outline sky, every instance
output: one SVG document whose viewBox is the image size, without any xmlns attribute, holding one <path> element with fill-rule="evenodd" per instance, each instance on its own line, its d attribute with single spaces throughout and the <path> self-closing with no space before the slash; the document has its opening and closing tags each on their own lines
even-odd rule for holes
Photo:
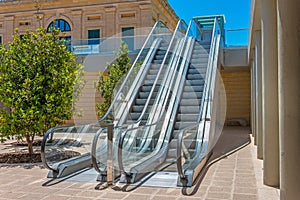
<svg viewBox="0 0 300 200">
<path fill-rule="evenodd" d="M 233 31 L 239 29 L 249 28 L 250 22 L 250 0 L 168 0 L 169 3 L 175 11 L 179 18 L 184 19 L 188 23 L 192 17 L 197 16 L 215 15 L 224 14 L 226 22 L 225 26 L 226 34 L 226 41 L 227 45 L 246 45 L 248 42 L 248 30 Z"/>
</svg>

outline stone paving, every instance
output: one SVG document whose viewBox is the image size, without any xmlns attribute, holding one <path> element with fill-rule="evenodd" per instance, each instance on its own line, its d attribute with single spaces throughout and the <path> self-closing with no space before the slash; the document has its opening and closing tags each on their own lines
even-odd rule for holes
<svg viewBox="0 0 300 200">
<path fill-rule="evenodd" d="M 125 188 L 122 184 L 117 184 L 112 188 L 104 190 L 97 190 L 98 183 L 94 182 L 77 182 L 65 180 L 55 181 L 46 178 L 48 171 L 40 165 L 2 165 L 0 168 L 0 199 L 33 199 L 44 200 L 53 199 L 58 200 L 111 199 L 134 200 L 175 200 L 194 199 L 217 200 L 279 200 L 279 190 L 274 188 L 269 187 L 262 185 L 262 161 L 256 158 L 256 147 L 252 143 L 226 157 L 211 164 L 204 176 L 200 176 L 199 180 L 193 188 L 167 188 L 149 187 Z M 223 154 L 230 152 L 229 145 L 240 139 L 243 140 L 242 133 L 250 139 L 249 134 L 249 129 L 240 127 L 227 127 L 224 132 L 228 137 L 219 141 L 217 150 Z M 232 150 L 236 147 L 233 145 Z"/>
</svg>

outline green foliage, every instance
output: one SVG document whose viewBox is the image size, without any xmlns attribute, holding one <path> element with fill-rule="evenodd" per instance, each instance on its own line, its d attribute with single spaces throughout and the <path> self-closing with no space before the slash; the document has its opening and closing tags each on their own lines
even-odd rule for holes
<svg viewBox="0 0 300 200">
<path fill-rule="evenodd" d="M 74 102 L 78 97 L 83 84 L 80 78 L 82 75 L 82 66 L 76 63 L 76 57 L 65 48 L 64 41 L 59 39 L 59 30 L 54 30 L 50 33 L 46 33 L 45 28 L 38 28 L 36 32 L 26 32 L 21 39 L 17 30 L 13 39 L 7 46 L 0 46 L 0 102 L 3 102 L 5 107 L 11 108 L 11 112 L 4 108 L 0 113 L 0 139 L 14 135 L 20 138 L 25 137 L 29 148 L 29 152 L 32 153 L 32 147 L 30 147 L 35 135 L 42 135 L 51 127 L 59 125 L 65 120 L 70 119 L 74 111 Z"/>
<path fill-rule="evenodd" d="M 117 57 L 115 61 L 112 63 L 107 65 L 107 70 L 104 72 L 100 72 L 99 76 L 99 80 L 96 85 L 97 90 L 99 91 L 101 96 L 104 100 L 105 101 L 101 104 L 97 103 L 96 106 L 98 110 L 97 113 L 99 117 L 103 117 L 108 109 L 111 103 L 112 102 L 114 89 L 117 87 L 117 83 L 119 82 L 123 75 L 127 73 L 131 67 L 130 59 L 128 55 L 128 47 L 126 43 L 122 42 L 119 48 L 118 52 L 115 53 L 116 57 Z"/>
</svg>

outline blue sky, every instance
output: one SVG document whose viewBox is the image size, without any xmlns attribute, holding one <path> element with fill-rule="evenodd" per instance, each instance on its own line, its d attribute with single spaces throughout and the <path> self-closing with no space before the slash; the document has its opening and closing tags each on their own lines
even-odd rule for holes
<svg viewBox="0 0 300 200">
<path fill-rule="evenodd" d="M 228 45 L 239 45 L 244 44 L 244 45 L 248 43 L 248 30 L 238 31 L 229 31 L 233 29 L 249 28 L 250 20 L 250 0 L 168 0 L 169 3 L 173 8 L 179 17 L 184 20 L 188 23 L 190 19 L 194 16 L 200 16 L 220 14 L 224 14 L 226 21 L 225 27 L 226 31 L 226 41 Z"/>
</svg>

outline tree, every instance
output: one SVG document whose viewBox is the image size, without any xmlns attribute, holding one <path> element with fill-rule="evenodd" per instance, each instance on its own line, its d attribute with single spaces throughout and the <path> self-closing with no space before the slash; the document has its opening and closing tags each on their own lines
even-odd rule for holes
<svg viewBox="0 0 300 200">
<path fill-rule="evenodd" d="M 74 108 L 73 104 L 78 97 L 83 84 L 80 78 L 82 74 L 82 66 L 75 61 L 77 61 L 73 54 L 67 50 L 63 40 L 59 40 L 59 30 L 53 30 L 48 34 L 44 28 L 39 28 L 34 32 L 28 32 L 21 37 L 17 30 L 12 41 L 6 46 L 0 46 L 0 102 L 3 102 L 4 106 L 0 113 L 0 137 L 3 142 L 5 137 L 16 136 L 20 139 L 25 137 L 28 145 L 28 150 L 31 155 L 33 152 L 32 144 L 36 135 L 42 135 L 50 128 L 59 125 L 65 120 L 70 119 L 74 112 Z M 4 109 L 8 107 L 11 109 Z"/>
<path fill-rule="evenodd" d="M 115 53 L 116 57 L 117 57 L 115 61 L 110 64 L 107 65 L 106 71 L 102 72 L 100 72 L 99 76 L 99 80 L 96 84 L 96 88 L 98 92 L 99 91 L 101 96 L 104 100 L 105 101 L 101 104 L 97 103 L 96 106 L 98 110 L 97 113 L 99 117 L 103 117 L 107 111 L 112 102 L 114 89 L 116 88 L 117 84 L 124 75 L 128 72 L 132 65 L 130 62 L 130 59 L 128 55 L 128 47 L 126 43 L 122 41 L 122 42 L 118 50 L 119 51 Z"/>
</svg>

